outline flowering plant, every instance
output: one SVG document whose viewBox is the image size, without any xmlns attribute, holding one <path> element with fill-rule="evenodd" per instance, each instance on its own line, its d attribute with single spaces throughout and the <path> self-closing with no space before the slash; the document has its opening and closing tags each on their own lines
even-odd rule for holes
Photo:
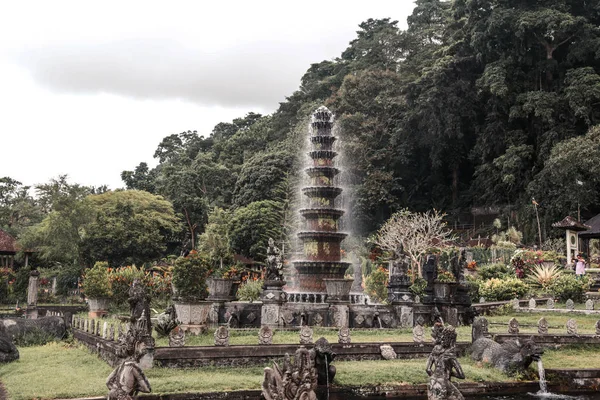
<svg viewBox="0 0 600 400">
<path fill-rule="evenodd" d="M 436 281 L 440 283 L 455 283 L 456 281 L 455 275 L 450 272 L 440 267 L 438 267 L 437 276 Z"/>
<path fill-rule="evenodd" d="M 477 270 L 477 268 L 478 266 L 476 261 L 472 261 L 468 263 L 467 264 L 467 269 L 472 270 Z"/>
</svg>

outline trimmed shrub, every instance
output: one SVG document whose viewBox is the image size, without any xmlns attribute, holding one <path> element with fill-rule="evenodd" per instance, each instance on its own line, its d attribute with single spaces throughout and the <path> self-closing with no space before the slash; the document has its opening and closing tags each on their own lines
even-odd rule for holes
<svg viewBox="0 0 600 400">
<path fill-rule="evenodd" d="M 191 251 L 188 256 L 177 258 L 174 264 L 173 275 L 172 281 L 177 291 L 176 295 L 184 299 L 191 300 L 204 300 L 208 295 L 208 289 L 206 281 L 213 271 L 211 267 L 211 262 L 209 258 L 195 251 Z"/>
<path fill-rule="evenodd" d="M 478 272 L 479 277 L 483 280 L 487 280 L 491 279 L 496 278 L 500 279 L 508 277 L 511 275 L 511 271 L 507 265 L 500 263 L 496 263 L 494 264 L 487 264 L 479 267 Z"/>
<path fill-rule="evenodd" d="M 380 266 L 366 278 L 365 283 L 365 289 L 366 293 L 370 296 L 372 300 L 382 303 L 387 301 L 388 270 L 382 266 Z"/>
<path fill-rule="evenodd" d="M 565 301 L 571 299 L 579 303 L 585 299 L 585 294 L 589 289 L 593 281 L 593 280 L 585 275 L 579 278 L 578 278 L 572 274 L 562 274 L 549 285 L 548 290 L 553 296 L 561 301 Z"/>
<path fill-rule="evenodd" d="M 247 280 L 241 284 L 237 291 L 237 296 L 240 301 L 250 301 L 250 302 L 258 300 L 263 290 L 262 287 L 265 281 L 261 280 Z"/>
<path fill-rule="evenodd" d="M 488 301 L 497 301 L 510 300 L 514 298 L 521 298 L 530 290 L 526 283 L 519 279 L 515 278 L 506 278 L 502 279 L 496 278 L 492 278 L 481 283 L 479 290 L 480 295 L 484 297 Z"/>
</svg>

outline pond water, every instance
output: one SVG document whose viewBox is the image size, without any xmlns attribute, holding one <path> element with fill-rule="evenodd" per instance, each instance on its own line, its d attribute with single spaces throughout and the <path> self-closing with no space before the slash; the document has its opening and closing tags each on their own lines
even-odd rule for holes
<svg viewBox="0 0 600 400">
<path fill-rule="evenodd" d="M 475 397 L 470 396 L 469 399 L 473 399 L 476 398 L 482 400 L 534 400 L 538 399 L 543 400 L 543 399 L 556 400 L 600 400 L 600 393 L 587 394 L 583 395 L 577 394 L 570 395 L 566 394 L 559 394 L 549 393 L 543 394 L 531 393 L 526 394 L 508 395 L 479 396 Z"/>
</svg>

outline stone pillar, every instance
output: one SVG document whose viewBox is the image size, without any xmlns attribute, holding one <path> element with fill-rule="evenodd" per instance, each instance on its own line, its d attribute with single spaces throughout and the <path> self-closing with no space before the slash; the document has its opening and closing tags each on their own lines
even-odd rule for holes
<svg viewBox="0 0 600 400">
<path fill-rule="evenodd" d="M 287 300 L 286 294 L 282 289 L 286 282 L 281 280 L 265 280 L 263 287 L 263 291 L 261 298 L 263 304 L 261 308 L 261 326 L 268 326 L 273 328 L 283 324 L 281 320 L 282 306 Z"/>
<path fill-rule="evenodd" d="M 36 269 L 30 272 L 28 289 L 27 294 L 27 318 L 33 319 L 37 319 L 38 315 L 37 308 L 38 286 L 38 281 L 40 273 Z"/>
</svg>

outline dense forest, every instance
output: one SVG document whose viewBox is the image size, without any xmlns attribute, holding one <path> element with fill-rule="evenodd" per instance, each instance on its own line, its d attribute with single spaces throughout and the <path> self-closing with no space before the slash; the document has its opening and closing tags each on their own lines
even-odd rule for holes
<svg viewBox="0 0 600 400">
<path fill-rule="evenodd" d="M 600 212 L 600 20 L 600 0 L 417 0 L 406 30 L 399 29 L 395 20 L 368 20 L 360 24 L 356 36 L 335 60 L 313 63 L 300 80 L 299 89 L 288 96 L 271 116 L 249 113 L 230 122 L 218 123 L 209 135 L 191 131 L 165 136 L 154 154 L 159 164 L 153 169 L 145 163 L 121 174 L 126 188 L 164 197 L 173 205 L 156 229 L 170 237 L 158 250 L 205 247 L 217 260 L 234 253 L 260 259 L 270 235 L 283 243 L 293 229 L 301 153 L 311 112 L 323 103 L 336 114 L 351 200 L 351 226 L 355 233 L 366 238 L 395 212 L 406 207 L 413 211 L 442 210 L 450 224 L 473 223 L 470 217 L 473 207 L 493 209 L 524 233 L 526 242 L 535 242 L 537 234 L 532 198 L 538 203 L 544 237 L 559 235 L 549 225 L 569 214 L 576 216 L 579 208 L 583 218 Z M 56 238 L 57 225 L 79 247 L 53 248 L 55 259 L 94 261 L 110 254 L 109 238 L 127 238 L 126 232 L 100 233 L 110 219 L 133 212 L 114 198 L 106 198 L 105 188 L 84 188 L 66 183 L 63 177 L 38 188 L 38 199 L 31 199 L 25 186 L 6 177 L 0 184 L 0 227 L 20 237 L 25 244 L 38 246 Z M 139 262 L 156 256 L 160 251 L 150 251 L 138 261 L 126 252 L 110 256 L 121 262 Z M 105 198 L 79 207 L 72 206 L 89 194 Z M 131 218 L 137 229 L 144 229 L 146 222 Z M 132 243 L 131 252 L 138 246 L 148 248 L 148 243 Z M 48 217 L 63 221 L 52 228 Z M 179 219 L 177 227 L 172 220 L 171 212 Z M 96 218 L 85 212 L 94 208 Z M 222 248 L 225 239 L 231 248 Z"/>
</svg>

